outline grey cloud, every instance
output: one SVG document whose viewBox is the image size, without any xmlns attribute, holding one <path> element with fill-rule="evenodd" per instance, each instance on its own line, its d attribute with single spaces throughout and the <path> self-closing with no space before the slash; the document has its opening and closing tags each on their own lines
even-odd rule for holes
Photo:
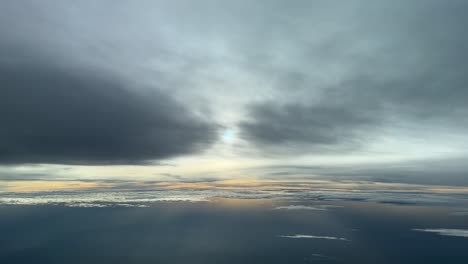
<svg viewBox="0 0 468 264">
<path fill-rule="evenodd" d="M 321 173 L 324 175 L 345 179 L 357 179 L 369 181 L 384 182 L 391 182 L 415 184 L 456 185 L 468 186 L 467 172 L 468 168 L 465 158 L 450 158 L 439 159 L 431 158 L 433 159 L 407 161 L 403 162 L 398 162 L 369 165 L 362 165 L 348 166 L 332 169 L 334 168 L 324 169 Z"/>
<path fill-rule="evenodd" d="M 155 38 L 150 41 L 142 41 L 149 33 L 144 31 L 136 18 L 138 11 L 122 3 L 112 7 L 105 4 L 83 1 L 79 3 L 67 4 L 50 1 L 26 1 L 22 2 L 8 1 L 0 4 L 0 125 L 0 164 L 43 163 L 72 164 L 140 164 L 187 154 L 199 153 L 211 146 L 217 138 L 218 125 L 194 107 L 190 100 L 185 100 L 173 92 L 174 87 L 168 87 L 161 73 L 154 71 L 150 82 L 145 74 L 152 71 L 142 69 L 147 57 L 156 58 L 162 54 Z M 124 12 L 135 19 L 125 27 L 120 22 L 120 12 Z M 118 26 L 123 30 L 115 30 Z"/>
<path fill-rule="evenodd" d="M 88 137 L 79 139 L 96 155 L 83 162 L 83 155 L 77 147 L 62 149 L 57 145 L 50 145 L 47 156 L 38 157 L 39 142 L 35 143 L 29 156 L 33 162 L 102 163 L 132 163 L 196 152 L 209 145 L 214 139 L 214 126 L 192 115 L 189 110 L 194 106 L 206 106 L 224 126 L 239 124 L 240 136 L 265 153 L 282 153 L 291 157 L 305 153 L 341 153 L 380 144 L 381 129 L 391 133 L 383 135 L 398 140 L 400 135 L 430 133 L 443 143 L 446 135 L 451 133 L 464 134 L 467 128 L 468 74 L 467 54 L 468 38 L 465 32 L 467 1 L 347 1 L 343 3 L 332 1 L 296 1 L 289 3 L 282 1 L 178 1 L 167 3 L 152 1 L 131 2 L 99 1 L 82 1 L 75 3 L 25 0 L 2 2 L 0 10 L 0 51 L 2 71 L 9 72 L 9 82 L 15 72 L 19 83 L 47 81 L 47 76 L 69 76 L 57 78 L 63 83 L 68 78 L 103 88 L 78 92 L 76 98 L 95 97 L 90 103 L 97 111 L 107 104 L 112 108 L 127 109 L 124 113 L 103 113 L 94 117 L 90 110 L 84 109 L 66 102 L 63 115 L 58 111 L 44 119 L 33 120 L 42 131 L 52 128 L 56 140 L 65 141 L 59 135 L 68 127 L 75 135 L 90 124 L 99 128 L 97 144 L 91 144 Z M 431 182 L 466 183 L 464 169 L 446 171 L 455 177 L 449 180 L 429 170 L 408 170 L 401 168 L 367 168 L 352 173 L 340 169 L 326 172 L 378 180 L 419 182 L 422 174 L 431 175 Z M 106 118 L 105 123 L 86 121 L 80 126 L 67 119 L 61 131 L 50 125 L 52 119 L 81 114 L 95 118 Z M 121 79 L 156 85 L 185 102 L 183 107 L 164 92 L 142 95 L 140 91 L 129 92 L 136 86 Z M 65 68 L 61 65 L 49 65 L 55 60 L 78 61 L 86 68 L 96 65 L 117 74 L 118 78 L 97 72 Z M 13 155 L 0 152 L 3 162 L 27 162 L 18 158 L 24 149 L 13 147 L 14 143 L 4 140 L 0 143 Z M 45 105 L 42 109 L 57 109 L 58 101 L 32 90 L 32 106 Z M 14 125 L 23 131 L 12 137 L 17 142 L 29 143 L 21 138 L 28 127 L 23 123 Z M 24 51 L 47 51 L 38 59 Z M 129 125 L 114 129 L 108 128 L 118 120 Z M 2 89 L 2 103 L 7 92 L 17 97 L 19 93 Z M 10 64 L 17 59 L 26 61 L 21 67 Z M 104 144 L 114 149 L 105 154 Z M 156 125 L 147 121 L 153 117 L 158 120 Z M 169 129 L 147 132 L 163 126 Z M 157 134 L 160 141 L 148 140 Z M 114 89 L 113 96 L 103 95 Z M 116 98 L 128 97 L 128 102 Z M 112 143 L 124 139 L 118 146 Z M 40 132 L 35 137 L 44 137 Z"/>
<path fill-rule="evenodd" d="M 296 66 L 277 70 L 272 76 L 287 76 L 278 79 L 276 88 L 282 91 L 285 95 L 250 105 L 247 119 L 240 123 L 243 137 L 261 149 L 270 152 L 273 148 L 286 150 L 286 155 L 304 149 L 310 152 L 324 151 L 318 145 L 341 151 L 351 146 L 353 150 L 361 144 L 348 144 L 352 142 L 369 142 L 373 135 L 383 128 L 399 127 L 402 123 L 423 132 L 430 130 L 442 136 L 447 133 L 463 134 L 468 125 L 468 106 L 468 66 L 464 47 L 468 45 L 468 38 L 464 33 L 467 20 L 464 14 L 468 7 L 465 1 L 454 1 L 443 3 L 439 1 L 409 2 L 356 1 L 351 4 L 354 8 L 347 12 L 335 5 L 325 5 L 326 14 L 344 13 L 336 22 L 320 25 L 310 29 L 311 33 L 320 35 L 327 30 L 333 32 L 332 36 L 316 43 L 329 44 L 326 49 L 314 44 L 300 44 L 288 54 L 302 54 L 301 60 L 293 56 L 285 61 Z M 323 82 L 317 72 L 334 77 L 335 80 Z M 338 64 L 343 71 L 332 71 Z M 317 60 L 321 63 L 321 68 L 317 68 Z"/>
<path fill-rule="evenodd" d="M 280 106 L 275 103 L 265 103 L 252 106 L 250 110 L 250 115 L 251 120 L 240 123 L 241 132 L 244 137 L 267 148 L 278 145 L 293 145 L 298 152 L 302 148 L 306 148 L 310 151 L 319 149 L 323 151 L 326 146 L 335 144 L 352 145 L 356 144 L 356 135 L 365 130 L 370 126 L 375 126 L 379 121 L 369 113 L 364 112 L 360 113 L 344 106 L 321 105 L 309 106 L 290 104 Z M 300 144 L 307 144 L 301 147 Z"/>
<path fill-rule="evenodd" d="M 454 212 L 450 213 L 450 215 L 457 216 L 468 216 L 468 211 L 456 211 L 458 212 Z"/>
<path fill-rule="evenodd" d="M 332 180 L 345 180 L 376 182 L 416 184 L 439 185 L 462 186 L 468 186 L 468 166 L 464 157 L 452 157 L 450 158 L 431 158 L 415 160 L 374 163 L 370 164 L 362 163 L 355 163 L 351 165 L 334 165 L 312 166 L 286 165 L 280 165 L 260 168 L 257 170 L 266 173 L 261 177 L 266 179 L 303 178 L 315 177 L 326 178 Z M 258 173 L 254 169 L 252 173 Z"/>
<path fill-rule="evenodd" d="M 0 133 L 0 162 L 4 164 L 13 163 L 55 163 L 78 164 L 124 164 L 141 163 L 156 159 L 163 159 L 178 155 L 200 152 L 210 146 L 217 137 L 217 126 L 202 119 L 167 94 L 156 90 L 149 92 L 133 87 L 132 83 L 120 80 L 115 76 L 93 69 L 56 65 L 46 60 L 32 58 L 12 62 L 2 61 L 0 67 L 0 122 L 2 126 Z"/>
</svg>

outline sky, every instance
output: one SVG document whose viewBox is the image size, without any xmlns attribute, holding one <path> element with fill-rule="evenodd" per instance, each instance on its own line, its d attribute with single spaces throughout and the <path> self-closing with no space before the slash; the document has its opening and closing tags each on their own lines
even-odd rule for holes
<svg viewBox="0 0 468 264">
<path fill-rule="evenodd" d="M 210 182 L 280 181 L 285 182 L 297 180 L 450 186 L 459 188 L 468 187 L 468 68 L 467 1 L 406 0 L 292 1 L 183 1 L 97 1 L 8 0 L 0 2 L 0 183 L 0 191 L 26 184 L 36 189 L 69 181 L 78 182 L 77 188 L 120 182 L 180 182 L 198 184 Z"/>
</svg>

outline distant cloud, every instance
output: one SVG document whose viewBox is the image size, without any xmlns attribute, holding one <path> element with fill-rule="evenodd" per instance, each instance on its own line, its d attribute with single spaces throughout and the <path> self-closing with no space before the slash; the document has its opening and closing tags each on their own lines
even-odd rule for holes
<svg viewBox="0 0 468 264">
<path fill-rule="evenodd" d="M 447 188 L 439 190 L 437 186 L 420 186 L 410 185 L 361 183 L 329 182 L 302 182 L 295 184 L 283 185 L 279 182 L 274 185 L 265 181 L 265 187 L 262 187 L 262 182 L 257 182 L 258 185 L 250 186 L 233 184 L 229 185 L 220 182 L 198 183 L 157 182 L 107 181 L 63 181 L 57 180 L 52 182 L 42 181 L 9 181 L 3 185 L 5 194 L 0 197 L 0 204 L 26 204 L 95 203 L 135 203 L 142 204 L 160 201 L 206 201 L 216 197 L 244 199 L 261 199 L 296 200 L 305 203 L 312 201 L 329 204 L 307 205 L 284 205 L 276 207 L 271 207 L 271 210 L 293 213 L 294 210 L 308 210 L 320 212 L 334 208 L 341 208 L 339 201 L 364 201 L 381 203 L 402 204 L 437 205 L 464 207 L 468 204 L 468 189 Z"/>
<path fill-rule="evenodd" d="M 446 236 L 466 237 L 468 238 L 468 230 L 462 229 L 412 229 L 413 231 L 426 232 L 435 233 L 439 235 Z"/>
<path fill-rule="evenodd" d="M 450 213 L 450 215 L 459 216 L 468 216 L 468 211 L 456 211 L 458 212 L 454 212 Z"/>
<path fill-rule="evenodd" d="M 321 254 L 315 253 L 314 253 L 310 255 L 312 256 L 312 257 L 317 259 L 318 257 L 318 259 L 329 260 L 337 260 L 337 258 L 335 257 L 333 257 Z"/>
<path fill-rule="evenodd" d="M 156 202 L 169 201 L 199 202 L 204 201 L 208 201 L 209 195 L 204 192 L 192 192 L 188 193 L 184 190 L 142 191 L 107 191 L 94 192 L 88 191 L 62 191 L 48 192 L 26 193 L 6 193 L 0 197 L 0 205 L 53 205 L 71 207 L 147 207 Z"/>
<path fill-rule="evenodd" d="M 344 238 L 329 236 L 320 236 L 310 235 L 301 234 L 297 234 L 293 235 L 281 235 L 277 237 L 296 239 L 319 239 L 334 240 L 349 241 L 351 241 L 345 238 Z"/>
<path fill-rule="evenodd" d="M 263 171 L 268 179 L 282 179 L 294 177 L 302 177 L 306 178 L 310 175 L 316 175 L 324 178 L 336 180 L 347 180 L 390 183 L 399 183 L 456 186 L 468 186 L 468 177 L 466 177 L 468 169 L 465 155 L 462 154 L 449 157 L 437 157 L 395 161 L 391 162 L 371 163 L 356 163 L 345 165 L 334 165 L 334 164 L 319 166 L 283 165 L 278 164 L 273 166 L 259 168 L 258 171 Z"/>
<path fill-rule="evenodd" d="M 329 209 L 330 208 L 339 208 L 343 206 L 331 205 L 320 205 L 314 206 L 296 205 L 289 205 L 287 206 L 282 206 L 276 207 L 273 209 L 278 210 L 310 210 L 325 211 Z"/>
</svg>

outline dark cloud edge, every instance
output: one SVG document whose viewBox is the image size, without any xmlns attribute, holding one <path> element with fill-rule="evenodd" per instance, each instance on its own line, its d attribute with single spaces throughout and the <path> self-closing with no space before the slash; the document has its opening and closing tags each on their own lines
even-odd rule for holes
<svg viewBox="0 0 468 264">
<path fill-rule="evenodd" d="M 178 101 L 166 91 L 136 87 L 133 83 L 123 80 L 111 73 L 91 65 L 74 65 L 74 61 L 54 61 L 44 57 L 37 50 L 14 50 L 12 45 L 0 45 L 0 54 L 11 54 L 0 61 L 0 123 L 3 127 L 0 131 L 0 165 L 45 163 L 50 164 L 95 165 L 129 164 L 146 165 L 172 157 L 202 152 L 210 147 L 218 138 L 219 125 L 195 114 L 188 106 Z M 31 54 L 27 56 L 19 54 Z"/>
</svg>

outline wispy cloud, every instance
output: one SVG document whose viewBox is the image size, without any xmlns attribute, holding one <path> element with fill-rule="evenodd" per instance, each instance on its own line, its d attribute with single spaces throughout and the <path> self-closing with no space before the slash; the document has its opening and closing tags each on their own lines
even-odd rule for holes
<svg viewBox="0 0 468 264">
<path fill-rule="evenodd" d="M 53 186 L 61 188 L 47 188 L 49 186 L 33 185 L 38 191 L 26 191 L 31 189 L 27 185 L 24 192 L 21 184 L 15 187 L 16 182 L 9 182 L 7 190 L 0 198 L 0 204 L 20 205 L 57 204 L 80 204 L 84 203 L 117 204 L 123 203 L 138 204 L 148 204 L 160 201 L 207 201 L 217 197 L 243 199 L 269 199 L 307 201 L 315 201 L 331 204 L 314 204 L 308 205 L 300 204 L 271 207 L 272 210 L 308 210 L 321 212 L 342 206 L 333 203 L 343 201 L 363 201 L 400 204 L 404 203 L 444 205 L 464 206 L 468 204 L 468 196 L 464 195 L 439 194 L 435 193 L 429 194 L 418 192 L 410 193 L 396 192 L 374 192 L 368 191 L 356 192 L 344 190 L 315 190 L 302 185 L 298 186 L 299 189 L 292 189 L 293 186 L 276 186 L 277 188 L 264 189 L 263 187 L 220 187 L 213 183 L 202 185 L 197 183 L 193 184 L 177 184 L 160 182 L 147 183 L 101 182 L 103 183 L 85 182 L 80 183 L 74 182 L 67 182 L 63 185 L 59 182 L 53 182 Z M 30 185 L 34 182 L 23 182 Z M 38 182 L 48 185 L 48 182 Z"/>
<path fill-rule="evenodd" d="M 274 210 L 311 210 L 322 211 L 326 211 L 330 208 L 339 208 L 343 206 L 331 205 L 318 205 L 314 206 L 298 205 L 286 205 L 288 206 L 283 206 L 275 207 Z"/>
<path fill-rule="evenodd" d="M 283 235 L 277 236 L 282 238 L 301 239 L 319 239 L 334 240 L 349 241 L 351 241 L 345 238 L 329 236 L 322 236 L 310 235 L 300 234 L 297 234 L 293 235 Z"/>
<path fill-rule="evenodd" d="M 57 205 L 71 207 L 147 207 L 153 203 L 164 201 L 176 201 L 193 202 L 208 201 L 209 195 L 204 192 L 192 192 L 187 194 L 182 191 L 175 190 L 175 191 L 168 190 L 163 192 L 157 191 L 150 192 L 144 191 L 132 191 L 128 192 L 122 191 L 117 192 L 113 191 L 101 192 L 53 192 L 31 193 L 8 193 L 0 197 L 0 205 Z"/>
<path fill-rule="evenodd" d="M 413 231 L 426 232 L 435 233 L 439 235 L 446 236 L 466 237 L 468 237 L 468 230 L 464 229 L 412 229 Z"/>
<path fill-rule="evenodd" d="M 330 260 L 337 260 L 337 258 L 328 256 L 321 254 L 313 253 L 315 254 L 311 254 L 312 258 L 315 259 Z"/>
<path fill-rule="evenodd" d="M 468 211 L 456 211 L 458 212 L 454 212 L 450 213 L 450 215 L 457 216 L 468 216 Z"/>
</svg>

